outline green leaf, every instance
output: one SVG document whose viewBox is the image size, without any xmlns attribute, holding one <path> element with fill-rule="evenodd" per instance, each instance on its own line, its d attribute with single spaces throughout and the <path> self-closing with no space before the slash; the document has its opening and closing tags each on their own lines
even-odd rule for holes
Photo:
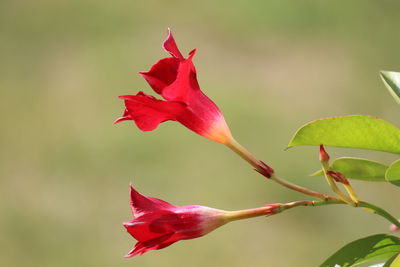
<svg viewBox="0 0 400 267">
<path fill-rule="evenodd" d="M 385 174 L 388 166 L 382 164 L 378 162 L 360 158 L 345 157 L 341 157 L 334 160 L 331 166 L 332 170 L 339 172 L 343 174 L 348 178 L 353 179 L 376 182 L 385 182 Z M 323 171 L 318 171 L 310 176 L 319 176 L 323 175 Z"/>
<path fill-rule="evenodd" d="M 348 115 L 350 116 L 335 117 L 322 119 L 311 122 L 305 125 L 298 130 L 289 144 L 288 148 L 301 145 L 318 145 L 323 144 L 327 146 L 331 146 L 374 150 L 400 154 L 400 129 L 387 121 L 375 117 L 364 115 Z"/>
<path fill-rule="evenodd" d="M 393 256 L 400 252 L 400 238 L 393 236 L 385 234 L 377 234 L 354 241 L 348 244 L 339 250 L 326 260 L 320 267 L 333 267 L 338 264 L 341 267 L 347 267 L 355 265 L 363 262 L 375 260 L 381 260 L 388 259 Z"/>
<path fill-rule="evenodd" d="M 400 186 L 400 160 L 398 160 L 396 161 L 390 165 L 386 172 L 386 180 L 395 185 Z"/>
<path fill-rule="evenodd" d="M 388 89 L 391 94 L 400 105 L 400 73 L 398 72 L 385 71 L 381 71 L 380 74 L 381 77 L 385 85 Z"/>
<path fill-rule="evenodd" d="M 396 254 L 398 255 L 395 255 L 388 260 L 382 267 L 396 267 L 400 266 L 400 254 Z"/>
</svg>

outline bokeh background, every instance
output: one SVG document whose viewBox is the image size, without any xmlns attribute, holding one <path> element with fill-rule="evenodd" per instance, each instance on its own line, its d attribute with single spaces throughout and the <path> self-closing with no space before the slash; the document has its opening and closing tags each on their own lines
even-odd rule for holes
<svg viewBox="0 0 400 267">
<path fill-rule="evenodd" d="M 286 179 L 329 193 L 323 179 L 307 177 L 319 167 L 317 147 L 299 147 L 284 151 L 292 135 L 303 124 L 321 117 L 350 114 L 371 114 L 400 125 L 399 108 L 391 98 L 378 77 L 378 70 L 400 70 L 399 2 L 394 0 L 312 1 L 303 0 L 251 1 L 172 1 L 22 0 L 1 0 L 0 5 L 0 113 L 1 119 L 0 144 L 0 260 L 2 266 L 161 266 L 305 266 L 316 266 L 347 242 L 375 233 L 387 232 L 388 222 L 361 210 L 348 207 L 298 208 L 276 216 L 231 223 L 200 239 L 179 242 L 168 248 L 130 259 L 122 257 L 136 241 L 126 233 L 120 222 L 131 220 L 127 188 L 130 182 L 144 194 L 164 199 L 176 205 L 199 204 L 227 210 L 250 208 L 269 203 L 290 201 L 307 198 L 267 181 L 226 148 L 193 133 L 176 123 L 164 123 L 155 132 L 142 133 L 129 122 L 113 126 L 112 121 L 122 113 L 123 105 L 117 95 L 134 93 L 140 89 L 150 94 L 149 86 L 136 72 L 147 70 L 159 59 L 168 55 L 160 48 L 168 27 L 172 28 L 179 46 L 184 54 L 194 48 L 198 49 L 195 61 L 202 90 L 219 105 L 236 138 L 256 155 L 271 165 Z M 355 181 L 354 185 L 361 197 L 384 207 L 400 217 L 398 188 L 385 184 L 364 183 Z M 361 156 L 388 163 L 397 158 L 393 155 L 356 150 L 328 148 L 332 156 Z"/>
</svg>

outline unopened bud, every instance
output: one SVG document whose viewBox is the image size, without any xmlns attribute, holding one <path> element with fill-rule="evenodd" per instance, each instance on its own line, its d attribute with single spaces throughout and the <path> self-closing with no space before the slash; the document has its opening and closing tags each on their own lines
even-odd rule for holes
<svg viewBox="0 0 400 267">
<path fill-rule="evenodd" d="M 321 143 L 320 148 L 319 160 L 322 162 L 328 162 L 330 158 L 328 154 L 325 150 L 324 146 Z"/>
</svg>

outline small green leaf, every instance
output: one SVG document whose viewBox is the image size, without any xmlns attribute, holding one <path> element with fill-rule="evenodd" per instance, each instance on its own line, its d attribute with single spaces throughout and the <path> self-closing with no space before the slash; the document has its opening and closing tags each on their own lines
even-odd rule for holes
<svg viewBox="0 0 400 267">
<path fill-rule="evenodd" d="M 288 146 L 288 148 L 301 145 L 318 145 L 323 144 L 327 146 L 331 146 L 374 150 L 400 154 L 400 129 L 387 121 L 375 117 L 364 115 L 348 115 L 350 116 L 335 117 L 322 119 L 311 122 L 300 128 L 295 134 Z"/>
<path fill-rule="evenodd" d="M 360 158 L 342 157 L 343 158 L 338 158 L 333 161 L 331 168 L 335 171 L 339 172 L 343 174 L 348 178 L 353 179 L 376 182 L 385 182 L 385 174 L 388 166 L 382 164 L 378 162 Z M 310 176 L 319 176 L 323 175 L 323 171 L 318 171 Z"/>
<path fill-rule="evenodd" d="M 398 160 L 396 161 L 390 165 L 386 172 L 386 180 L 395 185 L 400 186 L 400 160 Z"/>
<path fill-rule="evenodd" d="M 348 244 L 339 250 L 326 260 L 320 267 L 333 267 L 337 265 L 341 267 L 347 267 L 355 265 L 363 262 L 375 260 L 381 260 L 388 259 L 400 252 L 400 238 L 393 236 L 385 234 L 377 234 L 354 241 Z"/>
<path fill-rule="evenodd" d="M 381 77 L 385 85 L 388 89 L 391 94 L 398 103 L 400 104 L 400 73 L 398 72 L 385 71 L 381 71 L 380 74 Z"/>
<path fill-rule="evenodd" d="M 388 260 L 382 267 L 397 267 L 395 266 L 399 267 L 400 265 L 400 254 L 396 254 L 398 255 L 395 255 Z"/>
</svg>

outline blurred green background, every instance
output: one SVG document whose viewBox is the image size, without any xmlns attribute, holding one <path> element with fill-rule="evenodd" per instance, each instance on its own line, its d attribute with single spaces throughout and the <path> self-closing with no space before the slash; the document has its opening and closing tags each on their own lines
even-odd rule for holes
<svg viewBox="0 0 400 267">
<path fill-rule="evenodd" d="M 306 122 L 322 117 L 349 114 L 368 114 L 381 117 L 400 126 L 399 109 L 378 78 L 378 70 L 400 70 L 399 2 L 382 0 L 324 1 L 291 0 L 269 1 L 177 1 L 15 0 L 1 0 L 0 6 L 0 107 L 2 124 L 0 134 L 0 260 L 2 266 L 217 266 L 316 266 L 347 242 L 375 233 L 386 232 L 389 225 L 385 220 L 358 209 L 341 206 L 317 208 L 298 208 L 276 216 L 231 223 L 200 239 L 179 242 L 168 248 L 129 259 L 121 257 L 136 243 L 120 224 L 131 219 L 127 187 L 130 182 L 143 194 L 164 199 L 176 205 L 198 204 L 228 210 L 250 208 L 269 203 L 297 200 L 306 198 L 264 179 L 225 147 L 201 137 L 173 122 L 164 123 L 156 131 L 143 133 L 130 123 L 113 126 L 112 121 L 122 114 L 123 104 L 116 96 L 123 94 L 134 94 L 140 89 L 150 93 L 149 86 L 136 72 L 148 70 L 158 59 L 169 56 L 160 48 L 168 27 L 172 28 L 179 46 L 185 55 L 192 48 L 199 49 L 195 59 L 200 84 L 204 92 L 218 104 L 237 140 L 291 181 L 329 193 L 323 179 L 306 176 L 319 168 L 317 148 L 301 147 L 283 151 L 295 130 Z M 390 185 L 355 182 L 354 186 L 362 198 L 375 203 L 400 217 L 398 189 Z M 389 163 L 397 156 L 356 150 L 328 148 L 332 156 L 361 156 Z"/>
</svg>

